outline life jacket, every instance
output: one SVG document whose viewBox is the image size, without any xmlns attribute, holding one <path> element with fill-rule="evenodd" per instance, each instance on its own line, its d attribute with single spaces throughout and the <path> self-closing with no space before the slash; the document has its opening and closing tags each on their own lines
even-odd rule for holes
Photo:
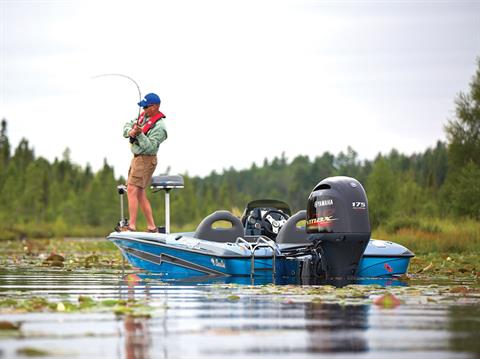
<svg viewBox="0 0 480 359">
<path fill-rule="evenodd" d="M 167 117 L 162 113 L 160 112 L 155 115 L 149 118 L 147 122 L 143 125 L 142 130 L 142 132 L 146 135 L 150 129 L 154 126 L 157 121 L 161 119 Z M 136 123 L 140 126 L 143 122 L 145 114 L 145 112 L 142 112 L 138 118 Z"/>
</svg>

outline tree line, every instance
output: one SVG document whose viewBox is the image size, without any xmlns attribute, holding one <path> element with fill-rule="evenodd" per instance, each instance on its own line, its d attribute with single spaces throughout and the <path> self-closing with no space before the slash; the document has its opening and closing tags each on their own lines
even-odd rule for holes
<svg viewBox="0 0 480 359">
<path fill-rule="evenodd" d="M 261 166 L 253 163 L 250 168 L 241 170 L 231 168 L 203 177 L 184 175 L 185 189 L 173 191 L 171 198 L 171 218 L 173 229 L 192 229 L 208 214 L 219 209 L 231 210 L 238 215 L 249 200 L 264 198 L 280 199 L 289 203 L 293 212 L 305 208 L 309 193 L 320 180 L 330 176 L 342 175 L 356 178 L 364 185 L 368 197 L 372 227 L 393 223 L 411 223 L 419 218 L 468 217 L 480 220 L 480 59 L 468 93 L 460 93 L 455 100 L 457 114 L 445 124 L 447 142 L 438 141 L 436 145 L 420 153 L 405 155 L 394 149 L 371 160 L 360 160 L 356 151 L 351 147 L 335 155 L 329 152 L 313 157 L 301 155 L 289 160 L 284 154 L 271 160 L 265 159 Z M 1 121 L 0 146 L 0 239 L 36 236 L 102 235 L 111 230 L 120 217 L 119 198 L 115 186 L 126 182 L 123 177 L 115 178 L 113 167 L 105 160 L 101 170 L 93 172 L 90 166 L 82 167 L 71 162 L 68 148 L 60 158 L 50 162 L 36 155 L 27 139 L 22 139 L 16 148 L 12 150 L 7 133 L 7 120 Z M 164 209 L 162 193 L 150 195 L 158 225 L 163 223 Z"/>
</svg>

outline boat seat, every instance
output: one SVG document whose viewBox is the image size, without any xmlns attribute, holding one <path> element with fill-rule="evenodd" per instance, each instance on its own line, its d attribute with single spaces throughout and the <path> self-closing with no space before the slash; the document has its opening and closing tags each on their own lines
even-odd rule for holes
<svg viewBox="0 0 480 359">
<path fill-rule="evenodd" d="M 297 223 L 303 220 L 306 220 L 306 210 L 301 210 L 297 212 L 297 213 L 290 217 L 280 230 L 276 238 L 276 243 L 291 243 L 296 244 L 311 243 L 308 239 L 309 235 L 306 231 L 304 227 L 297 227 Z"/>
<path fill-rule="evenodd" d="M 244 234 L 244 228 L 239 218 L 235 216 L 230 212 L 225 210 L 220 210 L 211 214 L 202 220 L 202 221 L 198 226 L 193 237 L 216 242 L 235 242 L 238 237 L 242 237 Z M 228 221 L 233 226 L 229 228 L 213 228 L 212 225 L 218 221 Z"/>
<path fill-rule="evenodd" d="M 151 182 L 151 187 L 154 192 L 162 190 L 169 190 L 177 188 L 184 188 L 184 180 L 182 176 L 178 175 L 160 175 L 156 176 L 153 176 Z"/>
</svg>

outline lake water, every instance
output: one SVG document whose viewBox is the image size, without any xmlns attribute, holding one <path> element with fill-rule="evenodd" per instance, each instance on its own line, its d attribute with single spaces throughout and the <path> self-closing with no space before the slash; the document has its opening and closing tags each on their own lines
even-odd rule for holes
<svg viewBox="0 0 480 359">
<path fill-rule="evenodd" d="M 113 270 L 79 270 L 69 271 L 59 268 L 16 268 L 9 266 L 0 270 L 0 299 L 25 300 L 34 297 L 46 298 L 52 302 L 78 302 L 79 296 L 87 296 L 98 302 L 107 299 L 135 299 L 147 307 L 149 315 L 119 315 L 106 308 L 68 312 L 60 305 L 57 309 L 23 313 L 19 311 L 0 308 L 0 321 L 18 324 L 21 329 L 12 331 L 0 330 L 0 358 L 24 358 L 28 349 L 36 349 L 48 357 L 59 358 L 260 358 L 314 358 L 323 357 L 346 358 L 475 358 L 480 356 L 480 293 L 462 282 L 428 284 L 409 281 L 408 286 L 398 281 L 383 283 L 391 285 L 384 288 L 370 285 L 341 288 L 327 287 L 261 286 L 227 283 L 220 279 L 215 283 L 163 282 L 157 278 L 144 277 Z M 391 307 L 374 304 L 374 299 L 389 291 L 402 301 L 400 305 Z"/>
</svg>

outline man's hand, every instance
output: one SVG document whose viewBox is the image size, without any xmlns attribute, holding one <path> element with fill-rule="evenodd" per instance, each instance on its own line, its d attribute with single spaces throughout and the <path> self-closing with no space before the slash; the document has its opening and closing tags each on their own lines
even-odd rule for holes
<svg viewBox="0 0 480 359">
<path fill-rule="evenodd" d="M 133 128 L 129 131 L 128 135 L 131 137 L 135 137 L 141 133 L 142 132 L 142 128 L 136 124 L 134 124 Z"/>
</svg>

